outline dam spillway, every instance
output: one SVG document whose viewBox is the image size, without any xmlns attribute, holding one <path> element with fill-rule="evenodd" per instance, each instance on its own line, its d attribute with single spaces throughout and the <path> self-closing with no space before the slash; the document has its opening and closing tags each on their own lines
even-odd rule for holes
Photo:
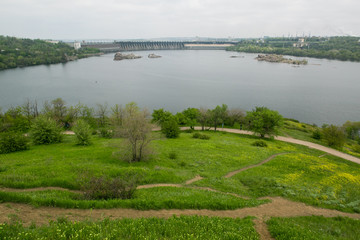
<svg viewBox="0 0 360 240">
<path fill-rule="evenodd" d="M 233 42 L 189 42 L 157 41 L 115 41 L 111 43 L 91 42 L 85 42 L 81 44 L 81 47 L 96 48 L 103 52 L 134 51 L 159 50 L 224 50 L 228 47 L 237 44 Z"/>
</svg>

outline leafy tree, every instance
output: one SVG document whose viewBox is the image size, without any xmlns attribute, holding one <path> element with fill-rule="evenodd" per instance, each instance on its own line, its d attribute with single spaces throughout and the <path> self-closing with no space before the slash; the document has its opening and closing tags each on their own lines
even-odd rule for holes
<svg viewBox="0 0 360 240">
<path fill-rule="evenodd" d="M 106 127 L 108 123 L 108 115 L 107 117 L 108 111 L 108 104 L 106 103 L 104 104 L 97 104 L 97 109 L 96 114 L 98 118 L 98 123 L 99 127 Z"/>
<path fill-rule="evenodd" d="M 180 132 L 180 130 L 177 122 L 174 116 L 162 123 L 162 127 L 161 132 L 168 138 L 176 138 L 179 136 Z"/>
<path fill-rule="evenodd" d="M 245 114 L 243 110 L 234 108 L 236 109 L 232 109 L 228 110 L 226 119 L 224 121 L 226 125 L 231 126 L 233 127 L 237 125 L 239 128 L 243 123 L 244 125 L 245 119 Z"/>
<path fill-rule="evenodd" d="M 344 128 L 347 135 L 347 138 L 354 140 L 359 138 L 360 136 L 360 122 L 353 122 L 347 121 L 347 122 L 343 124 L 343 128 Z"/>
<path fill-rule="evenodd" d="M 124 117 L 122 123 L 121 131 L 121 135 L 126 139 L 125 145 L 123 151 L 123 156 L 126 161 L 131 162 L 137 162 L 146 159 L 149 155 L 148 147 L 150 142 L 152 141 L 151 132 L 152 128 L 149 122 L 148 117 L 149 113 L 145 110 L 140 111 L 138 107 L 135 103 L 130 103 L 125 106 L 124 113 Z"/>
<path fill-rule="evenodd" d="M 91 143 L 91 130 L 90 126 L 85 120 L 79 119 L 76 123 L 76 124 L 73 128 L 73 130 L 77 139 L 77 143 L 80 145 L 90 145 Z"/>
<path fill-rule="evenodd" d="M 3 153 L 7 153 L 19 151 L 26 150 L 29 148 L 28 142 L 29 142 L 28 138 L 23 135 L 24 134 L 13 132 L 6 132 L 0 134 L 0 154 Z"/>
<path fill-rule="evenodd" d="M 192 129 L 194 129 L 194 127 L 197 123 L 197 120 L 200 114 L 200 113 L 199 109 L 193 108 L 187 108 L 187 109 L 182 112 L 182 113 L 186 119 L 186 125 L 187 125 Z"/>
<path fill-rule="evenodd" d="M 260 134 L 261 138 L 264 138 L 266 134 L 267 135 L 271 137 L 272 136 L 277 134 L 277 127 L 281 126 L 283 121 L 282 117 L 277 111 L 271 110 L 265 107 L 256 107 L 253 111 L 249 112 L 247 112 L 246 119 L 248 129 L 256 133 Z"/>
<path fill-rule="evenodd" d="M 327 143 L 329 146 L 337 148 L 342 148 L 345 142 L 346 138 L 344 131 L 340 128 L 336 126 L 332 125 L 324 127 L 323 130 L 323 138 Z"/>
<path fill-rule="evenodd" d="M 118 104 L 115 105 L 115 106 L 111 108 L 111 112 L 112 112 L 110 119 L 112 125 L 115 126 L 121 126 L 124 113 L 124 110 L 122 106 Z"/>
<path fill-rule="evenodd" d="M 219 124 L 223 124 L 225 119 L 226 119 L 227 115 L 227 105 L 223 104 L 221 105 L 223 106 L 216 106 L 212 111 L 211 109 L 210 116 L 210 121 L 211 121 L 215 131 L 216 131 L 217 127 Z"/>
<path fill-rule="evenodd" d="M 61 132 L 62 130 L 54 120 L 45 116 L 40 116 L 34 120 L 31 131 L 30 135 L 32 139 L 34 144 L 48 144 L 57 143 L 62 141 L 62 136 Z"/>
<path fill-rule="evenodd" d="M 152 123 L 156 123 L 162 126 L 162 123 L 169 120 L 173 117 L 172 113 L 168 111 L 165 111 L 162 107 L 161 109 L 155 110 L 153 110 L 152 117 Z"/>
<path fill-rule="evenodd" d="M 199 115 L 197 117 L 197 121 L 201 124 L 202 130 L 203 131 L 205 130 L 205 126 L 210 123 L 211 115 L 211 111 L 205 108 L 200 108 L 199 111 Z"/>
</svg>

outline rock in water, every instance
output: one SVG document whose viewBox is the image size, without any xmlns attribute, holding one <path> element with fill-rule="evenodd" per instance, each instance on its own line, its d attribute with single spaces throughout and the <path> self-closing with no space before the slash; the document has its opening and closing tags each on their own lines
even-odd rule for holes
<svg viewBox="0 0 360 240">
<path fill-rule="evenodd" d="M 124 54 L 120 52 L 117 52 L 114 57 L 114 60 L 132 59 L 142 58 L 140 57 L 142 56 L 137 56 L 132 53 L 128 54 Z"/>
<path fill-rule="evenodd" d="M 156 55 L 152 53 L 153 54 L 149 54 L 148 57 L 149 58 L 161 58 L 161 56 L 157 55 Z"/>
</svg>

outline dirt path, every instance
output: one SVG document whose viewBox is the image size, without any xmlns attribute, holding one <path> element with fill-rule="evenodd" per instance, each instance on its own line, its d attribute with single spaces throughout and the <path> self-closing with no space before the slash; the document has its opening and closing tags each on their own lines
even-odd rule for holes
<svg viewBox="0 0 360 240">
<path fill-rule="evenodd" d="M 246 208 L 234 210 L 184 210 L 151 210 L 143 211 L 131 209 L 66 209 L 51 207 L 33 207 L 27 204 L 5 203 L 0 203 L 0 222 L 7 222 L 16 216 L 27 226 L 33 222 L 37 224 L 47 224 L 51 220 L 55 220 L 59 217 L 65 217 L 73 221 L 79 221 L 87 219 L 102 219 L 107 217 L 112 219 L 123 218 L 129 218 L 152 217 L 168 218 L 174 215 L 195 215 L 238 218 L 243 218 L 249 216 L 254 216 L 258 218 L 262 221 L 273 217 L 287 217 L 304 216 L 321 215 L 327 217 L 343 216 L 356 219 L 360 219 L 360 214 L 356 214 L 346 213 L 335 210 L 317 208 L 300 203 L 287 200 L 280 197 L 268 197 L 273 202 L 250 208 Z"/>
<path fill-rule="evenodd" d="M 310 148 L 316 149 L 335 156 L 354 162 L 360 164 L 360 159 L 356 157 L 350 155 L 336 150 L 331 148 L 326 147 L 321 145 L 305 141 L 292 138 L 290 137 L 278 136 L 274 138 L 277 140 L 292 143 L 309 147 Z M 253 135 L 254 133 L 250 131 L 241 130 L 235 129 L 223 128 L 219 128 L 216 130 L 220 131 L 233 133 L 247 135 Z M 65 131 L 64 134 L 70 135 L 74 135 L 74 132 L 70 131 Z M 189 129 L 189 127 L 181 127 L 180 130 L 185 130 Z M 153 128 L 153 131 L 158 131 L 161 129 L 159 128 Z M 195 130 L 201 130 L 201 127 L 195 127 Z M 210 128 L 211 131 L 214 128 Z"/>
<path fill-rule="evenodd" d="M 248 166 L 238 170 L 230 172 L 226 175 L 223 177 L 228 178 L 229 178 L 235 175 L 236 174 L 241 172 L 252 168 L 257 167 L 264 164 L 268 162 L 277 156 L 287 154 L 289 153 L 277 153 L 279 154 L 275 154 L 266 159 L 261 162 L 257 164 Z"/>
<path fill-rule="evenodd" d="M 276 140 L 292 143 L 309 147 L 310 148 L 316 149 L 327 153 L 347 160 L 360 164 L 360 159 L 358 158 L 345 153 L 343 153 L 334 149 L 330 148 L 317 144 L 305 141 L 283 136 L 279 136 L 275 137 L 275 139 Z M 249 135 L 253 135 L 253 132 L 241 130 L 224 128 L 219 128 L 218 131 L 222 131 L 227 132 L 239 134 Z M 201 127 L 195 127 L 196 130 L 201 130 Z"/>
</svg>

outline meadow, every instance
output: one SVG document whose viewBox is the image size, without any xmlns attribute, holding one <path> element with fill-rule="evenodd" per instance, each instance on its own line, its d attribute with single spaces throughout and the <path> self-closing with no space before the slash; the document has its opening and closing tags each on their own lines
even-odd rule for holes
<svg viewBox="0 0 360 240">
<path fill-rule="evenodd" d="M 3 204 L 24 203 L 37 207 L 44 206 L 66 208 L 94 209 L 113 208 L 129 208 L 142 210 L 185 209 L 230 210 L 260 206 L 271 201 L 263 198 L 279 196 L 294 201 L 302 202 L 312 206 L 352 213 L 360 213 L 360 165 L 306 147 L 274 140 L 265 140 L 267 147 L 259 147 L 251 145 L 259 138 L 250 136 L 221 132 L 205 131 L 210 138 L 206 140 L 192 137 L 194 133 L 182 132 L 177 139 L 165 139 L 157 133 L 153 133 L 155 140 L 151 143 L 152 154 L 147 161 L 129 163 L 121 159 L 120 149 L 123 140 L 119 138 L 107 139 L 94 135 L 90 146 L 76 146 L 75 136 L 65 136 L 64 142 L 56 144 L 31 146 L 30 150 L 0 155 L 0 200 Z M 194 217 L 172 218 L 168 220 L 161 219 L 109 220 L 72 223 L 66 220 L 52 223 L 48 226 L 24 226 L 18 222 L 3 224 L 0 228 L 9 233 L 8 237 L 27 239 L 45 238 L 59 229 L 58 239 L 83 239 L 98 228 L 113 228 L 118 225 L 125 229 L 139 225 L 146 229 L 152 225 L 175 229 L 179 222 L 198 221 L 199 232 L 214 231 L 219 228 L 227 232 L 219 235 L 214 234 L 212 239 L 238 239 L 247 235 L 238 230 L 231 230 L 231 226 L 240 230 L 242 225 L 250 235 L 247 239 L 258 239 L 258 234 L 251 235 L 255 231 L 251 218 L 235 219 L 226 219 L 230 222 L 222 226 L 218 220 L 210 218 Z M 173 184 L 177 186 L 162 186 L 137 189 L 132 199 L 88 200 L 82 195 L 80 178 L 84 173 L 93 176 L 107 176 L 111 178 L 137 176 L 139 180 L 138 185 L 145 186 L 152 184 Z M 190 228 L 185 227 L 183 235 L 171 235 L 161 228 L 155 230 L 146 239 L 182 239 L 206 239 L 207 235 L 203 235 Z M 279 225 L 284 228 L 295 229 L 294 227 L 281 224 L 281 219 L 274 218 L 267 222 L 272 236 L 281 236 L 274 229 L 279 229 Z M 338 230 L 340 235 L 352 228 L 350 222 L 359 220 L 345 220 L 338 222 L 342 227 Z M 230 172 L 261 163 L 273 156 L 271 160 L 263 164 L 240 172 L 230 177 L 224 177 Z M 94 240 L 111 236 L 113 229 L 96 236 L 92 234 Z M 145 239 L 139 235 L 130 236 L 120 235 L 131 238 Z M 186 185 L 186 181 L 201 176 L 195 181 Z M 301 223 L 301 219 L 293 218 L 296 224 Z M 322 222 L 321 218 L 314 218 L 314 222 Z M 136 230 L 134 234 L 141 234 L 143 230 Z M 333 224 L 324 220 L 324 225 Z M 81 228 L 85 235 L 79 234 Z M 192 236 L 187 234 L 194 232 Z"/>
</svg>

